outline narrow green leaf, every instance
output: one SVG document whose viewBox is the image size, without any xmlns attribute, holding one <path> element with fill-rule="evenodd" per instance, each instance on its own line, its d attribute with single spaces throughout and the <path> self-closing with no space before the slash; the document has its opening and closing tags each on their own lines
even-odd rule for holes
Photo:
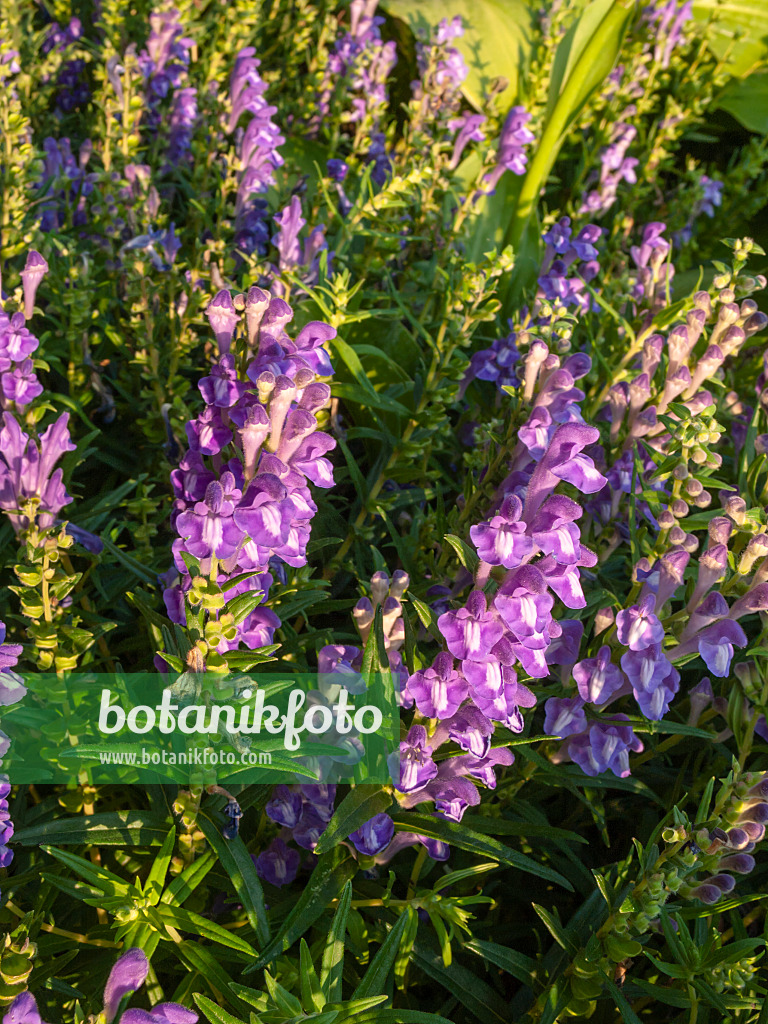
<svg viewBox="0 0 768 1024">
<path fill-rule="evenodd" d="M 300 939 L 300 979 L 303 1008 L 305 1014 L 322 1011 L 326 1003 L 326 999 L 305 939 Z"/>
<path fill-rule="evenodd" d="M 617 1007 L 625 1024 L 642 1024 L 639 1018 L 615 982 L 609 976 L 605 976 L 605 985 Z"/>
<path fill-rule="evenodd" d="M 232 840 L 225 839 L 217 826 L 206 814 L 200 813 L 197 822 L 206 839 L 219 858 L 224 869 L 231 880 L 247 914 L 249 922 L 254 930 L 260 945 L 266 944 L 271 936 L 262 886 L 251 857 L 246 848 L 242 838 L 238 835 Z"/>
<path fill-rule="evenodd" d="M 164 924 L 178 930 L 187 932 L 246 954 L 251 957 L 256 957 L 257 953 L 252 946 L 238 936 L 219 925 L 197 914 L 180 907 L 171 906 L 161 901 L 153 911 Z"/>
<path fill-rule="evenodd" d="M 205 1015 L 212 1024 L 246 1024 L 241 1019 L 234 1016 L 205 996 L 194 991 L 193 997 L 198 1007 Z"/>
<path fill-rule="evenodd" d="M 413 956 L 414 963 L 432 979 L 458 999 L 475 1017 L 487 1024 L 494 1022 L 509 1024 L 509 1007 L 507 1002 L 492 988 L 475 974 L 459 964 L 452 964 L 449 969 L 443 966 L 440 955 L 423 949 L 417 944 Z"/>
<path fill-rule="evenodd" d="M 333 1003 L 340 1001 L 342 996 L 341 987 L 345 941 L 346 925 L 352 898 L 352 881 L 346 881 L 334 917 L 323 954 L 320 978 L 320 982 L 326 1001 Z"/>
<path fill-rule="evenodd" d="M 161 896 L 172 857 L 175 844 L 176 835 L 175 826 L 169 832 L 151 867 L 145 888 L 150 891 L 153 906 L 157 903 Z"/>
<path fill-rule="evenodd" d="M 534 988 L 538 965 L 536 960 L 509 948 L 492 942 L 473 938 L 464 944 L 463 948 L 474 953 L 497 966 L 529 987 Z"/>
<path fill-rule="evenodd" d="M 353 999 L 362 998 L 384 990 L 389 973 L 393 966 L 405 931 L 410 919 L 407 913 L 402 913 L 375 955 L 369 967 L 353 994 Z"/>
<path fill-rule="evenodd" d="M 443 841 L 449 844 L 487 858 L 491 858 L 495 860 L 562 886 L 570 891 L 574 891 L 571 883 L 558 872 L 517 851 L 503 845 L 493 838 L 473 832 L 460 824 L 413 812 L 401 812 L 393 816 L 397 830 L 413 832 Z"/>
<path fill-rule="evenodd" d="M 45 843 L 60 845 L 121 845 L 137 847 L 163 844 L 168 832 L 168 819 L 164 815 L 147 811 L 142 812 L 125 810 L 54 820 L 21 829 L 14 836 L 14 841 L 26 846 L 39 846 Z"/>
</svg>

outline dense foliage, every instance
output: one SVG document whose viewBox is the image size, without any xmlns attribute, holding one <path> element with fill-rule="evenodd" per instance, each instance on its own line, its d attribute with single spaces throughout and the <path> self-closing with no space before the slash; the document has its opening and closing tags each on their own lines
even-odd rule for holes
<svg viewBox="0 0 768 1024">
<path fill-rule="evenodd" d="M 438 1024 L 442 1021 L 764 1022 L 768 792 L 768 376 L 764 218 L 768 177 L 768 15 L 761 0 L 547 0 L 421 0 L 232 0 L 228 1 L 0 0 L 0 554 L 0 711 L 33 705 L 35 673 L 156 671 L 158 695 L 169 672 L 215 682 L 236 671 L 318 673 L 333 694 L 382 672 L 401 705 L 401 743 L 390 786 L 332 785 L 322 756 L 314 780 L 277 785 L 110 785 L 0 782 L 0 1008 L 3 1024 L 96 1020 L 105 1024 L 273 1024 L 310 1019 L 320 1024 Z M 30 733 L 35 743 L 67 745 L 70 736 Z"/>
</svg>

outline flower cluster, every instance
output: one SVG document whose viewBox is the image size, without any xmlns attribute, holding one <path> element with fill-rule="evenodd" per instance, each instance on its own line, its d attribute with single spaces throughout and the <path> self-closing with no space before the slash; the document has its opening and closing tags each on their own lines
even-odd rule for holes
<svg viewBox="0 0 768 1024">
<path fill-rule="evenodd" d="M 168 9 L 161 11 L 153 11 L 150 16 L 150 32 L 145 48 L 138 57 L 139 68 L 144 79 L 144 87 L 147 98 L 146 125 L 154 133 L 162 122 L 161 106 L 170 95 L 170 112 L 168 117 L 167 170 L 177 164 L 189 151 L 193 129 L 197 116 L 197 89 L 186 85 L 192 40 L 185 37 L 178 10 Z"/>
<path fill-rule="evenodd" d="M 627 156 L 628 149 L 637 136 L 637 129 L 631 124 L 623 120 L 614 124 L 611 130 L 611 142 L 600 153 L 601 166 L 597 188 L 591 190 L 584 198 L 578 213 L 600 216 L 609 210 L 617 200 L 618 188 L 622 181 L 632 184 L 637 182 L 636 169 L 639 162 L 637 158 Z M 630 106 L 624 113 L 624 117 L 630 117 L 636 111 Z"/>
<path fill-rule="evenodd" d="M 592 307 L 592 301 L 584 286 L 595 279 L 600 270 L 596 245 L 603 233 L 603 229 L 595 225 L 588 225 L 581 229 L 576 237 L 572 237 L 571 218 L 563 217 L 548 231 L 542 236 L 546 246 L 538 279 L 539 295 L 546 300 L 586 311 Z"/>
<path fill-rule="evenodd" d="M 515 106 L 510 109 L 500 133 L 494 167 L 483 175 L 481 191 L 483 195 L 493 193 L 501 177 L 507 170 L 518 176 L 525 174 L 528 159 L 525 147 L 535 141 L 535 135 L 525 126 L 531 118 L 531 114 L 522 106 Z M 475 121 L 471 127 L 475 132 L 479 130 L 479 126 Z M 465 130 L 470 128 L 470 123 L 466 122 L 464 126 Z"/>
<path fill-rule="evenodd" d="M 40 395 L 43 389 L 34 371 L 33 354 L 39 346 L 39 340 L 24 326 L 33 314 L 37 289 L 48 270 L 48 264 L 38 252 L 33 250 L 28 253 L 25 268 L 21 274 L 23 286 L 23 312 L 17 312 L 10 317 L 0 308 L 0 407 L 5 410 L 16 410 L 23 413 L 24 407 Z"/>
<path fill-rule="evenodd" d="M 262 197 L 274 182 L 274 171 L 284 163 L 278 149 L 285 141 L 272 117 L 277 112 L 275 107 L 269 105 L 264 96 L 267 87 L 257 71 L 261 62 L 254 57 L 254 47 L 244 47 L 237 55 L 230 78 L 230 110 L 228 131 L 237 135 L 239 166 L 236 205 L 236 246 L 245 253 L 266 253 L 269 239 L 266 212 L 266 201 Z M 244 113 L 251 115 L 245 130 L 237 128 Z"/>
<path fill-rule="evenodd" d="M 327 324 L 310 321 L 292 340 L 284 329 L 294 315 L 287 303 L 254 287 L 235 302 L 245 313 L 246 335 L 236 343 L 245 358 L 237 360 L 231 349 L 240 317 L 228 291 L 218 292 L 206 311 L 217 340 L 219 358 L 198 385 L 206 407 L 186 428 L 189 448 L 171 477 L 176 497 L 173 520 L 179 539 L 174 542 L 174 562 L 182 579 L 164 592 L 168 612 L 174 623 L 186 622 L 185 600 L 194 604 L 204 601 L 207 576 L 215 590 L 237 577 L 232 596 L 254 590 L 265 599 L 272 581 L 269 563 L 304 566 L 311 520 L 316 511 L 307 483 L 326 488 L 333 485 L 332 467 L 325 455 L 336 446 L 331 436 L 318 430 L 316 412 L 327 404 L 331 388 L 317 378 L 332 376 L 333 369 L 324 346 L 337 332 Z M 268 609 L 256 607 L 238 624 L 226 613 L 208 623 L 208 647 L 222 654 L 242 644 L 254 650 L 270 643 L 280 620 Z M 223 598 L 213 602 L 223 608 Z M 197 566 L 193 577 L 189 566 Z"/>
<path fill-rule="evenodd" d="M 88 222 L 88 199 L 94 191 L 94 176 L 85 171 L 93 149 L 89 139 L 82 143 L 79 149 L 77 160 L 72 152 L 70 140 L 66 138 L 56 139 L 49 137 L 43 141 L 44 156 L 40 188 L 42 195 L 40 206 L 40 227 L 43 232 L 50 233 L 59 231 L 69 222 L 75 227 L 85 227 Z"/>
<path fill-rule="evenodd" d="M 581 544 L 577 522 L 583 512 L 577 502 L 554 491 L 560 482 L 567 482 L 583 493 L 595 493 L 606 482 L 584 450 L 598 439 L 598 431 L 582 422 L 560 422 L 540 449 L 533 441 L 523 447 L 522 470 L 513 471 L 495 516 L 471 528 L 470 535 L 480 558 L 475 588 L 460 609 L 443 612 L 437 623 L 448 650 L 438 655 L 431 667 L 409 676 L 406 691 L 421 717 L 431 720 L 429 728 L 417 720 L 401 747 L 398 789 L 404 807 L 433 800 L 437 814 L 460 821 L 466 807 L 479 802 L 479 794 L 467 775 L 494 786 L 494 765 L 511 763 L 511 753 L 491 746 L 496 721 L 514 733 L 523 730 L 522 708 L 533 707 L 537 698 L 518 678 L 517 666 L 533 678 L 545 678 L 550 672 L 549 662 L 568 660 L 567 648 L 579 643 L 581 624 L 561 624 L 551 615 L 556 597 L 573 609 L 586 604 L 579 580 L 579 567 L 595 565 L 595 556 Z M 432 756 L 437 748 L 448 741 L 457 744 L 465 754 L 437 763 Z M 539 395 L 542 403 L 531 415 L 540 417 L 557 392 L 545 381 Z M 481 588 L 499 570 L 503 570 L 489 596 Z M 564 376 L 574 381 L 567 369 Z"/>
<path fill-rule="evenodd" d="M 384 134 L 381 130 L 381 122 L 388 104 L 387 83 L 397 60 L 395 42 L 383 42 L 380 29 L 384 19 L 375 14 L 379 0 L 351 0 L 349 7 L 350 22 L 348 30 L 338 39 L 328 61 L 327 75 L 318 102 L 318 111 L 321 116 L 328 111 L 330 98 L 338 82 L 344 82 L 350 95 L 350 109 L 345 112 L 344 119 L 355 126 L 360 139 L 367 139 L 370 144 L 364 156 L 366 162 L 373 165 L 371 176 L 374 183 L 380 186 L 384 184 L 390 168 L 390 159 L 386 151 Z"/>
<path fill-rule="evenodd" d="M 81 58 L 64 60 L 56 80 L 56 105 L 64 114 L 86 104 L 90 98 L 91 92 L 85 77 L 86 62 Z M 40 51 L 45 54 L 55 50 L 65 54 L 83 35 L 83 27 L 79 18 L 72 17 L 65 29 L 56 21 L 49 26 L 46 38 Z"/>
</svg>

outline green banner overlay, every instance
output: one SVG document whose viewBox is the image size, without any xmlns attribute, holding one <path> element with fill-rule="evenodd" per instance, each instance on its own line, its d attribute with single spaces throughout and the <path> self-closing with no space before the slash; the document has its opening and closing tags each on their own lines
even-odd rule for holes
<svg viewBox="0 0 768 1024">
<path fill-rule="evenodd" d="M 399 748 L 399 712 L 390 676 L 294 674 L 290 672 L 211 674 L 91 674 L 80 672 L 57 675 L 32 673 L 21 676 L 27 692 L 19 702 L 0 709 L 1 773 L 15 784 L 69 783 L 177 783 L 181 784 L 268 783 L 307 781 L 388 783 L 395 772 Z"/>
</svg>

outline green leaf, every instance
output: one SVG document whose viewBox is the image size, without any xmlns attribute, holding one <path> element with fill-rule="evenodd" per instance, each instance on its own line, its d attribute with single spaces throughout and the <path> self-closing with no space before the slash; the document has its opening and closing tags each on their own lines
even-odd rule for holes
<svg viewBox="0 0 768 1024">
<path fill-rule="evenodd" d="M 182 871 L 182 873 L 172 880 L 161 896 L 161 902 L 170 904 L 181 905 L 202 882 L 208 873 L 217 864 L 217 856 L 210 850 L 198 857 Z"/>
<path fill-rule="evenodd" d="M 450 534 L 446 534 L 445 539 L 455 551 L 463 567 L 474 574 L 479 562 L 478 554 L 465 542 L 457 536 Z"/>
<path fill-rule="evenodd" d="M 246 1024 L 241 1019 L 234 1016 L 200 993 L 194 992 L 193 997 L 197 1005 L 212 1024 Z"/>
<path fill-rule="evenodd" d="M 403 1008 L 379 1008 L 363 1013 L 356 1013 L 347 1017 L 338 1018 L 338 1024 L 342 1024 L 346 1021 L 354 1021 L 354 1024 L 452 1024 L 454 1023 L 437 1014 Z"/>
<path fill-rule="evenodd" d="M 352 789 L 344 798 L 334 813 L 314 852 L 319 856 L 336 846 L 374 816 L 387 810 L 392 804 L 391 794 L 378 787 L 360 785 Z"/>
<path fill-rule="evenodd" d="M 135 811 L 124 810 L 51 821 L 19 830 L 14 834 L 14 841 L 26 846 L 38 846 L 44 843 L 63 845 L 82 845 L 86 844 L 138 846 L 161 845 L 166 838 L 168 831 L 168 819 L 163 815 L 147 811 Z"/>
<path fill-rule="evenodd" d="M 551 912 L 536 903 L 532 904 L 534 910 L 555 940 L 563 949 L 572 954 L 576 953 L 576 947 L 571 937 L 566 928 L 562 925 L 556 912 Z"/>
<path fill-rule="evenodd" d="M 523 89 L 535 31 L 532 6 L 523 0 L 419 0 L 418 4 L 410 0 L 388 0 L 385 6 L 390 13 L 405 20 L 415 32 L 421 30 L 430 33 L 443 18 L 451 19 L 457 15 L 462 17 L 465 34 L 451 43 L 462 53 L 470 73 L 462 87 L 463 94 L 479 110 L 483 104 L 483 98 L 493 78 L 504 77 L 509 84 L 502 93 L 502 106 L 514 103 Z"/>
<path fill-rule="evenodd" d="M 83 858 L 55 848 L 43 845 L 41 849 L 68 867 L 87 882 L 108 895 L 127 895 L 130 886 L 122 879 L 105 869 L 95 865 Z"/>
<path fill-rule="evenodd" d="M 621 1014 L 622 1020 L 627 1024 L 641 1024 L 640 1019 L 632 1008 L 619 988 L 616 984 L 610 977 L 605 976 L 605 984 Z"/>
<path fill-rule="evenodd" d="M 352 881 L 347 881 L 345 885 L 336 910 L 323 954 L 320 979 L 320 983 L 325 1000 L 332 1003 L 340 1001 L 342 996 L 342 976 L 345 941 L 346 925 L 352 898 Z"/>
<path fill-rule="evenodd" d="M 172 857 L 175 844 L 176 835 L 175 826 L 169 832 L 151 867 L 144 890 L 149 891 L 153 904 L 157 903 L 161 896 Z"/>
<path fill-rule="evenodd" d="M 198 937 L 203 938 L 238 951 L 252 957 L 258 955 L 253 947 L 238 936 L 219 925 L 197 914 L 180 907 L 173 906 L 160 902 L 152 912 L 165 925 L 181 931 L 186 931 Z"/>
<path fill-rule="evenodd" d="M 525 176 L 515 209 L 512 213 L 504 242 L 518 249 L 525 234 L 541 193 L 571 124 L 593 92 L 601 87 L 618 60 L 625 31 L 634 7 L 630 0 L 594 0 L 585 9 L 578 20 L 560 42 L 555 61 L 555 66 L 564 66 L 562 76 L 556 81 L 552 97 L 554 101 Z"/>
<path fill-rule="evenodd" d="M 375 955 L 364 976 L 353 993 L 353 999 L 362 998 L 377 994 L 385 989 L 387 979 L 395 961 L 403 935 L 409 922 L 409 917 L 408 913 L 402 913 Z"/>
<path fill-rule="evenodd" d="M 302 937 L 300 941 L 300 978 L 303 1007 L 305 1014 L 322 1011 L 325 1005 L 326 999 L 319 979 L 316 972 L 306 940 Z"/>
<path fill-rule="evenodd" d="M 276 956 L 285 951 L 320 918 L 331 901 L 339 897 L 346 883 L 356 872 L 357 864 L 346 849 L 338 847 L 320 857 L 301 895 L 287 916 L 281 928 L 255 963 L 246 967 L 242 974 L 251 973 L 268 965 Z"/>
<path fill-rule="evenodd" d="M 490 858 L 560 885 L 573 892 L 571 884 L 565 877 L 552 869 L 500 843 L 491 837 L 473 832 L 461 824 L 414 812 L 401 812 L 393 816 L 397 830 L 413 832 L 443 841 L 449 844 L 476 854 L 486 858 Z"/>
<path fill-rule="evenodd" d="M 693 17 L 703 25 L 714 19 L 707 29 L 707 41 L 711 50 L 721 59 L 728 53 L 728 69 L 733 75 L 741 77 L 765 60 L 768 53 L 768 7 L 763 0 L 693 0 Z M 740 37 L 737 42 L 737 33 Z"/>
<path fill-rule="evenodd" d="M 219 858 L 224 869 L 231 880 L 247 914 L 249 922 L 254 930 L 260 945 L 266 944 L 271 936 L 262 886 L 253 862 L 242 839 L 238 834 L 231 841 L 224 838 L 216 824 L 205 814 L 198 814 L 197 822 L 206 839 Z"/>
<path fill-rule="evenodd" d="M 509 948 L 492 942 L 472 938 L 464 944 L 463 948 L 474 953 L 498 967 L 531 988 L 535 987 L 535 979 L 538 965 L 536 960 Z"/>
<path fill-rule="evenodd" d="M 768 72 L 750 74 L 746 78 L 735 79 L 728 84 L 718 98 L 718 105 L 732 115 L 746 128 L 762 135 L 768 134 Z"/>
</svg>

